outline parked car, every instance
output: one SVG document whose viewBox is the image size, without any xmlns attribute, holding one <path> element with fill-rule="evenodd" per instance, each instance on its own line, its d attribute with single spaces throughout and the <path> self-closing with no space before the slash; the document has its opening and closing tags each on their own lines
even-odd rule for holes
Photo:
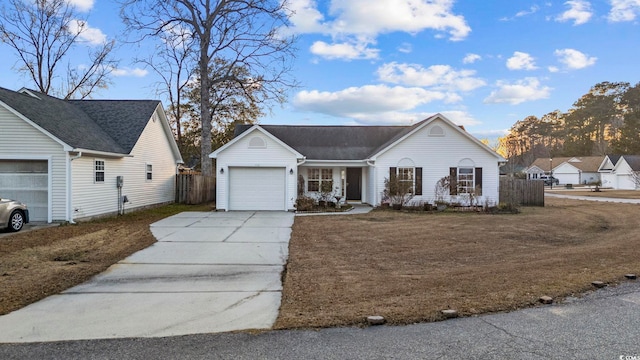
<svg viewBox="0 0 640 360">
<path fill-rule="evenodd" d="M 559 185 L 559 179 L 556 178 L 552 176 L 550 177 L 546 175 L 544 175 L 539 178 L 544 181 L 544 185 L 546 186 L 550 186 L 553 182 L 553 185 Z"/>
<path fill-rule="evenodd" d="M 5 227 L 11 231 L 16 232 L 22 229 L 24 225 L 29 222 L 29 212 L 26 205 L 18 201 L 6 199 L 0 197 L 0 229 L 5 228 Z"/>
</svg>

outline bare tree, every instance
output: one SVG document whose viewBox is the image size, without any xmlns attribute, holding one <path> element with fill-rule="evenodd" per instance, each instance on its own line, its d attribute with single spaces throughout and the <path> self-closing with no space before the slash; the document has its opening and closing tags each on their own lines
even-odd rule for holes
<svg viewBox="0 0 640 360">
<path fill-rule="evenodd" d="M 182 121 L 189 112 L 189 107 L 183 100 L 185 96 L 185 91 L 195 71 L 192 60 L 193 54 L 193 48 L 195 40 L 191 33 L 184 28 L 177 25 L 165 28 L 157 35 L 160 40 L 156 46 L 154 53 L 143 59 L 136 59 L 136 61 L 149 67 L 160 76 L 161 80 L 157 88 L 159 94 L 163 94 L 168 97 L 170 104 L 166 111 L 168 113 L 170 122 L 174 128 L 176 139 L 182 152 L 183 139 L 182 132 Z"/>
<path fill-rule="evenodd" d="M 233 70 L 239 66 L 247 69 L 256 79 L 260 79 L 259 85 L 265 88 L 270 95 L 265 101 L 271 100 L 284 101 L 285 90 L 296 83 L 287 77 L 290 73 L 290 61 L 294 56 L 293 37 L 285 36 L 280 30 L 288 25 L 289 11 L 285 2 L 277 0 L 122 0 L 123 4 L 121 14 L 129 30 L 140 32 L 143 37 L 157 37 L 168 29 L 179 27 L 184 29 L 192 35 L 195 40 L 193 61 L 197 61 L 198 74 L 210 74 L 213 59 L 223 59 L 228 66 L 217 68 L 213 77 L 200 76 L 200 114 L 202 130 L 201 153 L 201 168 L 203 175 L 213 175 L 212 163 L 208 157 L 212 149 L 211 140 L 212 118 L 215 109 L 211 109 L 208 97 L 210 87 L 236 80 L 240 84 L 245 84 L 245 79 L 236 79 Z"/>
<path fill-rule="evenodd" d="M 117 64 L 110 56 L 115 44 L 113 40 L 90 47 L 88 66 L 72 66 L 68 60 L 70 51 L 82 42 L 82 34 L 88 30 L 86 19 L 81 18 L 67 0 L 37 0 L 33 1 L 9 0 L 0 11 L 0 41 L 10 46 L 18 55 L 19 71 L 28 74 L 40 92 L 61 97 L 66 99 L 90 97 L 95 90 L 107 87 L 109 83 L 108 76 Z"/>
</svg>

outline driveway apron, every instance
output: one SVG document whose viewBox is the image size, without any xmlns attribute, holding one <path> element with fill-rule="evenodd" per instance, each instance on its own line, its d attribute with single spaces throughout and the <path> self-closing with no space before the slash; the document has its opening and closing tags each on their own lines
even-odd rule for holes
<svg viewBox="0 0 640 360">
<path fill-rule="evenodd" d="M 151 225 L 151 230 L 158 242 L 112 266 L 103 273 L 85 283 L 6 315 L 0 317 L 0 342 L 31 342 L 128 337 L 158 337 L 252 329 L 269 329 L 275 322 L 280 304 L 282 287 L 281 276 L 288 254 L 288 246 L 294 215 L 286 212 L 186 212 L 162 220 Z"/>
</svg>

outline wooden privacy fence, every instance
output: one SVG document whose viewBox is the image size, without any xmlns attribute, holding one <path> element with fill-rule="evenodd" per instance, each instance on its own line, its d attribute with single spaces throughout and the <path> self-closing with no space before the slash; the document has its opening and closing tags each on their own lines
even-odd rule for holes
<svg viewBox="0 0 640 360">
<path fill-rule="evenodd" d="M 208 177 L 198 174 L 178 174 L 176 177 L 176 190 L 175 203 L 193 204 L 198 204 L 215 201 L 216 189 L 216 177 Z"/>
<path fill-rule="evenodd" d="M 544 206 L 544 182 L 541 180 L 531 180 L 511 178 L 500 178 L 500 182 L 499 203 L 507 203 L 525 206 Z"/>
</svg>

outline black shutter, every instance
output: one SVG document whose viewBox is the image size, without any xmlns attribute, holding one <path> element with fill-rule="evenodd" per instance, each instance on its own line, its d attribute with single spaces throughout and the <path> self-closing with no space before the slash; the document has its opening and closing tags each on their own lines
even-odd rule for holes
<svg viewBox="0 0 640 360">
<path fill-rule="evenodd" d="M 415 195 L 422 195 L 422 169 L 421 167 L 417 167 L 416 169 L 415 167 Z"/>
<path fill-rule="evenodd" d="M 475 168 L 475 184 L 474 184 L 477 197 L 478 196 L 482 196 L 482 168 L 477 167 L 479 168 Z"/>
<path fill-rule="evenodd" d="M 457 168 L 455 167 L 450 167 L 450 175 L 449 173 L 450 181 L 450 195 L 457 195 Z"/>
<path fill-rule="evenodd" d="M 395 179 L 396 177 L 397 170 L 396 167 L 390 167 L 389 176 L 389 180 L 391 181 Z"/>
</svg>

